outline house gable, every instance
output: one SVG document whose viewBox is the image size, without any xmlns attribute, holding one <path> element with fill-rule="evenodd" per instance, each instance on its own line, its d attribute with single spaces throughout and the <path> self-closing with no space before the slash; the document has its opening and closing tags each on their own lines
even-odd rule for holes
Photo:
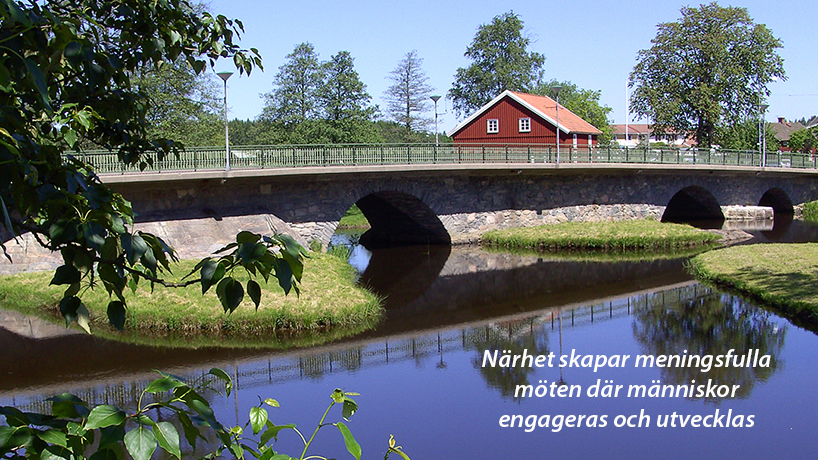
<svg viewBox="0 0 818 460">
<path fill-rule="evenodd" d="M 557 102 L 547 97 L 509 91 L 505 91 L 458 125 L 450 134 L 457 142 L 498 143 L 554 144 L 556 140 L 556 127 Z M 560 105 L 559 112 L 560 143 L 572 142 L 576 135 L 578 144 L 587 145 L 589 141 L 595 142 L 600 131 L 567 109 Z"/>
</svg>

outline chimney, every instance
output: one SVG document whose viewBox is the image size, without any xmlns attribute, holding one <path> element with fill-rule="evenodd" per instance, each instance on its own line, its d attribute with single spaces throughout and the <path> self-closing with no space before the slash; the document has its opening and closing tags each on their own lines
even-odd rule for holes
<svg viewBox="0 0 818 460">
<path fill-rule="evenodd" d="M 783 124 L 787 123 L 786 122 L 786 118 L 784 117 L 778 117 L 778 123 Z"/>
</svg>

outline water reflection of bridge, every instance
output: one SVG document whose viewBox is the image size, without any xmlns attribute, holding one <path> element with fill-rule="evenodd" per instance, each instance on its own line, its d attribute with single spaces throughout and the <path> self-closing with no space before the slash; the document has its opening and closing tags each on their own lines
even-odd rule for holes
<svg viewBox="0 0 818 460">
<path fill-rule="evenodd" d="M 273 384 L 306 379 L 319 379 L 337 373 L 409 361 L 421 364 L 437 361 L 436 366 L 445 368 L 445 354 L 454 352 L 477 350 L 477 345 L 500 340 L 512 340 L 542 331 L 555 331 L 561 325 L 563 329 L 583 327 L 618 318 L 628 317 L 639 311 L 685 304 L 716 295 L 711 289 L 692 282 L 677 285 L 662 291 L 651 290 L 598 301 L 591 304 L 580 304 L 501 317 L 476 323 L 464 324 L 454 328 L 431 330 L 354 343 L 322 347 L 300 355 L 281 358 L 274 356 L 264 359 L 255 359 L 234 363 L 214 364 L 225 369 L 233 376 L 236 389 L 240 391 Z M 48 394 L 0 394 L 0 405 L 13 405 L 23 410 L 50 412 L 49 404 L 45 399 L 57 392 L 69 391 L 86 401 L 96 404 L 110 404 L 122 407 L 133 407 L 150 378 L 143 375 L 132 380 L 102 385 L 86 382 L 85 387 L 78 389 L 63 388 Z M 173 372 L 188 380 L 201 379 L 212 366 Z"/>
</svg>

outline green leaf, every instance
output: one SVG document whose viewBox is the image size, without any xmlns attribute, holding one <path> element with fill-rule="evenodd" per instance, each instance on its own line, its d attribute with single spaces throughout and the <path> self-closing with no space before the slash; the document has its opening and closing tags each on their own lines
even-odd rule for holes
<svg viewBox="0 0 818 460">
<path fill-rule="evenodd" d="M 271 439 L 275 439 L 277 442 L 277 436 L 280 431 L 286 429 L 296 429 L 296 424 L 279 425 L 275 425 L 270 422 L 267 423 L 267 428 L 261 436 L 260 439 L 260 443 L 266 445 Z"/>
<path fill-rule="evenodd" d="M 360 460 L 362 451 L 360 446 L 351 433 L 347 426 L 342 422 L 338 422 L 336 425 L 341 433 L 344 439 L 345 444 L 348 451 L 358 460 Z"/>
<path fill-rule="evenodd" d="M 77 310 L 77 316 L 76 320 L 78 324 L 86 333 L 91 334 L 90 323 L 90 314 L 86 306 L 81 302 Z"/>
<path fill-rule="evenodd" d="M 264 403 L 272 407 L 276 407 L 276 408 L 280 407 L 280 405 L 278 401 L 274 399 L 268 398 L 264 400 Z"/>
<path fill-rule="evenodd" d="M 135 460 L 149 460 L 156 449 L 156 439 L 152 430 L 140 425 L 125 434 L 124 441 L 126 447 L 128 451 Z"/>
<path fill-rule="evenodd" d="M 121 460 L 125 458 L 125 452 L 119 444 L 116 444 L 109 447 L 100 449 L 95 452 L 90 456 L 89 460 Z"/>
<path fill-rule="evenodd" d="M 6 406 L 0 406 L 0 414 L 6 418 L 5 422 L 10 426 L 25 426 L 30 425 L 31 421 L 27 415 L 18 409 L 14 407 Z"/>
<path fill-rule="evenodd" d="M 342 415 L 345 420 L 349 420 L 349 418 L 357 412 L 358 408 L 357 403 L 353 400 L 347 397 L 344 401 L 343 406 Z"/>
<path fill-rule="evenodd" d="M 74 458 L 73 452 L 65 447 L 57 445 L 46 446 L 40 453 L 39 460 L 69 460 Z"/>
<path fill-rule="evenodd" d="M 64 393 L 50 398 L 46 400 L 52 403 L 52 414 L 56 417 L 71 419 L 74 419 L 82 417 L 91 412 L 87 409 L 87 404 L 76 396 L 68 393 Z"/>
<path fill-rule="evenodd" d="M 196 440 L 199 438 L 206 439 L 201 434 L 199 430 L 193 423 L 189 416 L 185 413 L 181 412 L 178 414 L 179 420 L 183 428 L 185 437 L 188 443 L 195 449 L 196 444 Z"/>
<path fill-rule="evenodd" d="M 129 264 L 133 266 L 148 250 L 148 246 L 144 239 L 139 235 L 123 234 L 120 238 L 124 250 Z"/>
<path fill-rule="evenodd" d="M 62 265 L 55 270 L 55 273 L 49 285 L 68 285 L 80 282 L 82 276 L 79 270 L 73 266 L 69 265 Z"/>
<path fill-rule="evenodd" d="M 219 368 L 213 367 L 208 373 L 220 379 L 225 382 L 226 388 L 226 395 L 229 396 L 232 390 L 233 386 L 233 382 L 231 377 L 223 370 Z"/>
<path fill-rule="evenodd" d="M 249 416 L 250 423 L 253 430 L 254 435 L 258 435 L 258 434 L 266 424 L 268 420 L 268 415 L 267 410 L 261 407 L 255 406 L 250 409 Z"/>
<path fill-rule="evenodd" d="M 64 297 L 60 302 L 59 308 L 62 315 L 66 322 L 66 327 L 72 323 L 78 320 L 78 310 L 82 304 L 80 299 L 74 295 L 69 297 Z"/>
<path fill-rule="evenodd" d="M 126 308 L 124 303 L 118 300 L 109 302 L 107 309 L 107 314 L 110 324 L 120 331 L 123 331 L 126 320 Z"/>
<path fill-rule="evenodd" d="M 230 277 L 222 279 L 217 287 L 217 293 L 220 301 L 225 311 L 233 312 L 240 304 L 244 296 L 244 289 L 241 283 Z"/>
<path fill-rule="evenodd" d="M 160 447 L 161 447 L 167 452 L 177 458 L 181 459 L 180 440 L 179 434 L 174 425 L 169 422 L 158 422 L 153 428 L 153 432 Z"/>
<path fill-rule="evenodd" d="M 39 93 L 39 95 L 44 107 L 49 113 L 54 111 L 50 104 L 50 99 L 46 82 L 44 75 L 37 64 L 33 61 L 27 58 L 24 61 L 26 67 Z"/>
<path fill-rule="evenodd" d="M 261 236 L 257 234 L 247 231 L 242 231 L 236 236 L 237 244 L 254 244 L 258 242 L 261 238 Z"/>
<path fill-rule="evenodd" d="M 51 429 L 46 431 L 37 433 L 37 437 L 46 443 L 53 444 L 64 447 L 68 447 L 68 439 L 67 435 L 63 432 L 58 430 Z"/>
<path fill-rule="evenodd" d="M 111 405 L 100 405 L 91 410 L 85 428 L 89 430 L 122 424 L 126 418 L 125 412 Z"/>
<path fill-rule="evenodd" d="M 28 426 L 18 427 L 10 427 L 0 426 L 0 451 L 5 451 L 10 448 L 17 448 L 29 443 L 32 438 L 32 431 Z"/>
<path fill-rule="evenodd" d="M 247 283 L 247 292 L 250 297 L 254 303 L 256 311 L 258 309 L 260 304 L 261 298 L 261 288 L 258 282 L 254 280 L 249 280 Z"/>
<path fill-rule="evenodd" d="M 156 379 L 152 381 L 146 386 L 145 391 L 152 394 L 156 394 L 163 393 L 169 390 L 180 387 L 185 386 L 185 383 L 173 377 L 169 376 L 163 376 L 163 377 Z"/>
<path fill-rule="evenodd" d="M 215 284 L 222 279 L 226 271 L 225 266 L 218 261 L 207 258 L 204 262 L 201 268 L 201 276 L 202 294 L 204 294 Z"/>
</svg>

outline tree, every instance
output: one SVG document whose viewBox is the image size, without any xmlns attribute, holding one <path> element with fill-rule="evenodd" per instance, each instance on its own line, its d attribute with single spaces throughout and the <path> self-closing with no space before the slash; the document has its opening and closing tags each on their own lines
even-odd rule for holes
<svg viewBox="0 0 818 460">
<path fill-rule="evenodd" d="M 803 129 L 792 133 L 788 141 L 788 147 L 793 151 L 805 153 L 811 153 L 818 145 L 818 136 L 816 136 L 816 128 L 809 129 Z"/>
<path fill-rule="evenodd" d="M 748 150 L 759 151 L 759 122 L 756 116 L 742 122 L 718 127 L 714 136 L 714 143 L 725 149 L 736 150 Z M 765 132 L 766 142 L 766 147 L 768 152 L 778 150 L 780 142 L 775 136 L 774 130 L 770 128 L 769 122 Z"/>
<path fill-rule="evenodd" d="M 180 60 L 170 63 L 161 63 L 154 68 L 138 69 L 131 78 L 131 83 L 134 88 L 147 96 L 151 104 L 146 114 L 148 136 L 166 138 L 192 146 L 211 145 L 219 140 L 219 136 L 223 136 L 221 113 L 222 103 L 219 93 L 220 89 L 212 73 L 205 72 L 197 74 L 185 60 Z"/>
<path fill-rule="evenodd" d="M 711 146 L 718 126 L 739 123 L 758 111 L 758 107 L 770 93 L 766 85 L 775 78 L 784 79 L 783 59 L 775 51 L 783 45 L 764 24 L 755 24 L 745 8 L 733 7 L 724 8 L 715 3 L 695 8 L 685 7 L 681 9 L 682 17 L 676 22 L 658 24 L 658 31 L 651 48 L 639 51 L 637 64 L 631 74 L 631 85 L 635 87 L 630 100 L 632 111 L 638 115 L 648 116 L 655 135 L 664 132 L 668 129 L 693 133 L 699 146 Z"/>
<path fill-rule="evenodd" d="M 460 117 L 468 114 L 481 107 L 505 90 L 529 92 L 540 82 L 543 73 L 542 69 L 545 59 L 544 55 L 526 50 L 532 41 L 530 37 L 523 35 L 523 21 L 512 11 L 493 18 L 492 22 L 479 27 L 471 45 L 467 49 L 464 55 L 473 61 L 471 65 L 465 68 L 458 68 L 455 75 L 455 80 L 448 96 L 453 102 L 453 107 Z"/>
<path fill-rule="evenodd" d="M 354 61 L 349 52 L 341 51 L 332 56 L 330 60 L 322 64 L 324 81 L 317 93 L 324 117 L 327 121 L 324 133 L 330 142 L 337 143 L 366 142 L 375 142 L 380 139 L 372 121 L 374 115 L 377 109 L 369 105 L 371 97 L 366 91 L 366 87 L 360 80 L 357 72 L 354 68 Z"/>
<path fill-rule="evenodd" d="M 433 122 L 432 118 L 422 116 L 430 109 L 430 96 L 433 89 L 428 83 L 428 78 L 421 67 L 423 59 L 417 57 L 417 50 L 412 50 L 402 59 L 388 77 L 393 83 L 384 93 L 387 104 L 387 112 L 391 119 L 404 127 L 402 142 L 408 142 L 415 139 L 414 131 L 427 131 Z"/>
<path fill-rule="evenodd" d="M 234 41 L 243 30 L 241 22 L 197 11 L 185 0 L 150 2 L 136 0 L 17 3 L 13 0 L 4 0 L 0 5 L 0 218 L 5 234 L 0 246 L 8 259 L 4 241 L 22 232 L 30 232 L 45 248 L 62 253 L 64 264 L 56 269 L 51 284 L 66 286 L 59 308 L 67 322 L 76 321 L 87 330 L 88 313 L 80 297 L 85 290 L 103 286 L 111 296 L 107 314 L 113 325 L 123 328 L 126 312 L 124 288 L 136 288 L 139 282 L 172 286 L 201 284 L 203 293 L 214 286 L 225 311 L 237 308 L 247 293 L 257 306 L 261 289 L 253 278 L 244 286 L 231 275 L 240 267 L 265 277 L 275 276 L 285 291 L 296 289 L 301 275 L 303 250 L 292 238 L 280 236 L 265 237 L 242 231 L 219 259 L 203 259 L 196 267 L 199 277 L 176 285 L 162 278 L 177 255 L 160 237 L 134 229 L 132 205 L 122 196 L 113 192 L 97 177 L 92 166 L 68 153 L 89 141 L 114 151 L 128 167 L 143 167 L 179 151 L 180 146 L 172 140 L 149 136 L 150 97 L 133 85 L 132 76 L 168 62 L 185 62 L 199 75 L 221 58 L 232 59 L 241 74 L 262 66 L 256 49 L 242 50 Z"/>
<path fill-rule="evenodd" d="M 266 102 L 262 115 L 263 120 L 278 120 L 288 124 L 300 123 L 308 119 L 316 118 L 319 114 L 319 103 L 317 93 L 323 82 L 322 67 L 312 44 L 305 42 L 296 46 L 293 52 L 286 56 L 287 62 L 281 66 L 274 80 L 275 89 L 271 92 L 264 95 Z"/>
<path fill-rule="evenodd" d="M 546 83 L 542 83 L 532 92 L 535 94 L 544 95 L 556 100 L 558 95 L 554 89 L 556 85 L 560 85 L 559 103 L 578 116 L 587 121 L 602 132 L 599 140 L 600 144 L 607 144 L 613 140 L 613 130 L 610 125 L 608 115 L 612 110 L 611 108 L 600 104 L 601 91 L 581 89 L 569 81 L 559 82 L 555 79 Z"/>
</svg>

